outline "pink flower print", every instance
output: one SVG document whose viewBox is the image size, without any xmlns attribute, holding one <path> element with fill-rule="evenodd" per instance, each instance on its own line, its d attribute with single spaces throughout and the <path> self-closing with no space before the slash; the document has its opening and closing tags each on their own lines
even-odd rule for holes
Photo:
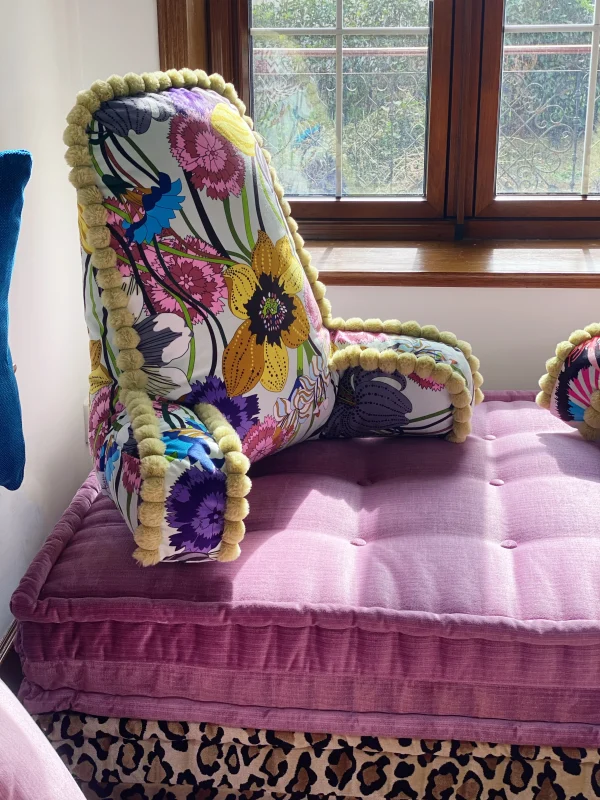
<svg viewBox="0 0 600 800">
<path fill-rule="evenodd" d="M 332 338 L 334 342 L 338 347 L 347 344 L 366 344 L 377 341 L 385 342 L 387 338 L 384 333 L 376 334 L 365 332 L 341 331 L 337 330 L 333 335 Z"/>
<path fill-rule="evenodd" d="M 171 152 L 184 170 L 190 174 L 193 186 L 199 190 L 205 189 L 208 196 L 213 199 L 224 200 L 231 194 L 239 196 L 245 179 L 245 164 L 243 159 L 230 142 L 218 134 L 206 119 L 189 117 L 178 115 L 171 120 L 169 138 Z"/>
<path fill-rule="evenodd" d="M 278 423 L 273 416 L 267 415 L 262 422 L 255 424 L 248 432 L 244 438 L 242 445 L 243 452 L 252 463 L 278 450 L 282 446 L 281 433 L 278 429 Z"/>
<path fill-rule="evenodd" d="M 210 245 L 192 237 L 188 237 L 184 240 L 170 237 L 160 241 L 181 251 L 184 255 L 176 255 L 162 250 L 160 260 L 154 248 L 146 248 L 144 253 L 153 272 L 159 276 L 164 286 L 155 280 L 154 276 L 148 272 L 139 272 L 153 307 L 157 313 L 163 312 L 174 313 L 184 317 L 180 302 L 170 293 L 169 288 L 184 302 L 193 325 L 204 322 L 204 316 L 185 299 L 190 297 L 216 314 L 220 313 L 224 310 L 227 297 L 227 289 L 220 264 L 205 261 L 197 257 L 204 253 L 209 256 L 217 255 L 216 250 Z"/>
<path fill-rule="evenodd" d="M 131 494 L 138 492 L 141 485 L 140 460 L 126 453 L 121 453 L 122 473 L 122 483 L 127 492 Z"/>
<path fill-rule="evenodd" d="M 111 392 L 110 387 L 106 386 L 98 391 L 92 398 L 90 404 L 88 426 L 88 439 L 90 450 L 96 462 L 96 468 L 98 468 L 98 454 L 107 436 L 108 432 L 110 413 L 110 396 Z"/>
</svg>

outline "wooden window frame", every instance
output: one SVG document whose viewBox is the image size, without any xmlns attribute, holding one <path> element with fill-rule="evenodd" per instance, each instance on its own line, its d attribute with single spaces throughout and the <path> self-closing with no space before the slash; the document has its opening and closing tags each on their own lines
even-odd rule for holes
<svg viewBox="0 0 600 800">
<path fill-rule="evenodd" d="M 290 198 L 293 216 L 301 223 L 305 239 L 351 240 L 451 240 L 457 238 L 522 238 L 567 239 L 600 237 L 600 197 L 527 197 L 495 196 L 495 183 L 502 62 L 504 0 L 435 0 L 433 12 L 426 190 L 424 198 Z M 186 66 L 219 73 L 234 84 L 248 106 L 250 99 L 249 0 L 157 0 L 161 69 Z M 431 109 L 435 109 L 435 121 L 432 125 Z"/>
<path fill-rule="evenodd" d="M 580 197 L 537 196 L 523 197 L 506 195 L 500 196 L 495 194 L 496 171 L 496 160 L 499 130 L 500 91 L 502 76 L 504 0 L 485 0 L 482 31 L 482 47 L 487 57 L 481 61 L 481 81 L 474 209 L 473 216 L 477 218 L 524 220 L 549 220 L 581 222 L 598 220 L 600 216 L 600 196 Z M 560 222 L 566 231 L 570 226 Z M 596 227 L 596 236 L 600 230 Z"/>
</svg>

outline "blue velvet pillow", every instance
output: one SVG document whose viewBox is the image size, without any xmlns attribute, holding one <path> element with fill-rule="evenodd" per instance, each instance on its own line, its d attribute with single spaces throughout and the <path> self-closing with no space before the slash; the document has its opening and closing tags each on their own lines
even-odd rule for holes
<svg viewBox="0 0 600 800">
<path fill-rule="evenodd" d="M 0 485 L 12 490 L 17 489 L 22 483 L 25 461 L 25 449 L 18 392 L 8 340 L 8 295 L 23 206 L 23 193 L 31 173 L 32 161 L 31 154 L 25 151 L 8 151 L 0 153 Z"/>
</svg>

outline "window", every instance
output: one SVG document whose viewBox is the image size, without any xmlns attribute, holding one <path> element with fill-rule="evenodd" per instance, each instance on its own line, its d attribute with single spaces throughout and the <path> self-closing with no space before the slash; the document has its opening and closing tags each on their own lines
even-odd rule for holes
<svg viewBox="0 0 600 800">
<path fill-rule="evenodd" d="M 252 0 L 253 111 L 257 125 L 277 163 L 280 176 L 291 196 L 369 197 L 424 196 L 429 75 L 430 0 L 413 0 L 412 4 L 331 0 Z"/>
<path fill-rule="evenodd" d="M 600 83 L 598 79 L 600 42 L 600 0 L 158 0 L 162 67 L 185 63 L 217 71 L 236 83 L 274 157 L 278 172 L 307 239 L 413 238 L 450 239 L 462 234 L 485 237 L 583 237 L 600 235 Z M 177 30 L 169 17 L 178 14 Z"/>
</svg>

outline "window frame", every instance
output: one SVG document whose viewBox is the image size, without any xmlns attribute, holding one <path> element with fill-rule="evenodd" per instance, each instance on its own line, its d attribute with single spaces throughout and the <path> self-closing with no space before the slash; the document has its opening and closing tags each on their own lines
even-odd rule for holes
<svg viewBox="0 0 600 800">
<path fill-rule="evenodd" d="M 579 220 L 597 220 L 600 216 L 600 195 L 584 197 L 580 196 L 533 195 L 528 197 L 495 194 L 497 152 L 499 131 L 500 94 L 502 74 L 504 24 L 504 0 L 485 0 L 482 33 L 482 49 L 488 56 L 481 61 L 481 81 L 475 195 L 473 216 L 477 218 L 498 219 L 534 219 Z"/>
<path fill-rule="evenodd" d="M 294 217 L 302 223 L 303 236 L 308 239 L 351 240 L 448 240 L 464 238 L 530 238 L 551 239 L 600 238 L 600 196 L 576 197 L 495 195 L 495 182 L 502 67 L 504 0 L 433 0 L 429 118 L 426 187 L 424 198 L 289 198 Z M 188 66 L 219 73 L 234 84 L 247 106 L 250 100 L 250 53 L 249 0 L 157 0 L 160 57 L 161 69 Z"/>
</svg>

